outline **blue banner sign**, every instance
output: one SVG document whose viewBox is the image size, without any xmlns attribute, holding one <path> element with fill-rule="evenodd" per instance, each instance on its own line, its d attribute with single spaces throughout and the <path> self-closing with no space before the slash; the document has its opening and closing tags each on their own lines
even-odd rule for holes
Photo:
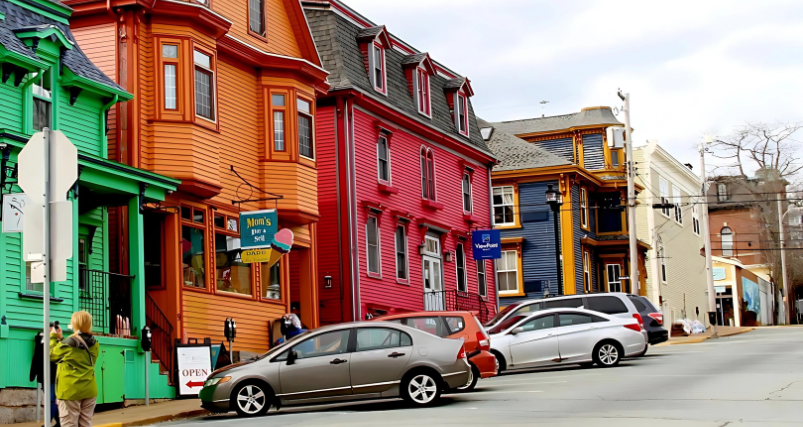
<svg viewBox="0 0 803 427">
<path fill-rule="evenodd" d="M 274 236 L 278 229 L 278 217 L 275 209 L 246 212 L 240 212 L 241 246 L 244 249 L 253 248 L 270 247 Z"/>
<path fill-rule="evenodd" d="M 492 229 L 490 230 L 476 230 L 472 231 L 472 247 L 473 259 L 476 260 L 497 259 L 501 258 L 501 240 L 500 231 Z"/>
</svg>

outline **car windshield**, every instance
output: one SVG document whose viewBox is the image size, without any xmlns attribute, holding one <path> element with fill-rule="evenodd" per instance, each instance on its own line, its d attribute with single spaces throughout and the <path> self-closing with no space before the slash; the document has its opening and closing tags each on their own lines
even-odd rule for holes
<svg viewBox="0 0 803 427">
<path fill-rule="evenodd" d="M 509 313 L 514 310 L 523 303 L 519 302 L 510 305 L 501 311 L 496 314 L 490 321 L 486 322 L 484 326 L 488 327 L 493 325 Z"/>
<path fill-rule="evenodd" d="M 509 318 L 502 322 L 498 325 L 492 328 L 487 332 L 490 334 L 496 334 L 500 333 L 516 323 L 521 320 L 527 317 L 529 314 L 525 315 L 519 315 Z"/>
<path fill-rule="evenodd" d="M 280 352 L 284 349 L 289 345 L 310 334 L 311 331 L 308 330 L 285 341 L 277 346 L 272 348 L 265 353 L 256 357 L 255 360 L 260 360 L 265 358 L 273 354 Z"/>
</svg>

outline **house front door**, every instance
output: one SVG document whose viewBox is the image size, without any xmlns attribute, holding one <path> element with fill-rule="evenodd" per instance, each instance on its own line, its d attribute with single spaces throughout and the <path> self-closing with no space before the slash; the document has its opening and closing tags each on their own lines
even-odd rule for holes
<svg viewBox="0 0 803 427">
<path fill-rule="evenodd" d="M 440 242 L 437 237 L 427 235 L 425 238 L 425 244 L 424 253 L 422 257 L 423 264 L 424 300 L 425 310 L 429 311 L 444 310 L 443 291 L 442 263 L 440 251 Z"/>
</svg>

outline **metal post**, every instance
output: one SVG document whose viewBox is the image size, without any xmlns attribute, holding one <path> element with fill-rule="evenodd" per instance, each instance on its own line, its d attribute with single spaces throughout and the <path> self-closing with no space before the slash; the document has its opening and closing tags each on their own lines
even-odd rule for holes
<svg viewBox="0 0 803 427">
<path fill-rule="evenodd" d="M 43 343 L 43 393 L 45 402 L 44 407 L 44 422 L 49 425 L 52 415 L 50 412 L 50 405 L 48 401 L 50 397 L 50 351 L 50 324 L 49 320 L 50 300 L 50 280 L 51 276 L 50 265 L 50 201 L 51 197 L 50 180 L 51 132 L 49 128 L 44 128 L 43 131 L 45 145 L 43 166 L 44 168 L 44 203 L 43 230 L 44 244 L 43 265 L 44 271 L 43 294 L 43 328 L 44 332 Z"/>
<path fill-rule="evenodd" d="M 151 351 L 146 351 L 145 354 L 145 406 L 149 406 L 149 367 L 151 359 Z"/>
<path fill-rule="evenodd" d="M 778 193 L 777 200 L 779 219 L 779 238 L 781 258 L 782 278 L 783 294 L 785 295 L 785 299 L 783 302 L 784 312 L 784 320 L 786 324 L 791 324 L 791 310 L 789 304 L 792 301 L 787 282 L 786 261 L 784 235 L 783 216 L 784 216 L 781 198 L 781 194 Z"/>
<path fill-rule="evenodd" d="M 704 237 L 705 246 L 706 273 L 709 313 L 714 313 L 714 322 L 710 322 L 712 329 L 712 338 L 718 337 L 717 328 L 717 318 L 716 295 L 714 286 L 712 260 L 711 241 L 709 226 L 708 206 L 706 192 L 706 181 L 705 160 L 704 155 L 708 141 L 699 145 L 701 178 L 702 182 L 701 189 L 701 196 L 699 202 L 702 213 L 701 226 L 701 231 Z"/>
<path fill-rule="evenodd" d="M 619 90 L 618 96 L 624 101 L 625 131 L 625 139 L 627 174 L 627 207 L 628 213 L 627 226 L 629 238 L 629 252 L 630 274 L 631 291 L 639 295 L 640 285 L 638 278 L 638 258 L 636 228 L 636 198 L 634 182 L 635 172 L 632 150 L 633 144 L 632 133 L 630 121 L 630 102 L 629 93 L 622 94 Z"/>
<path fill-rule="evenodd" d="M 562 265 L 560 243 L 559 238 L 558 217 L 559 205 L 555 204 L 552 210 L 553 212 L 555 247 L 556 262 L 558 283 L 558 295 L 564 295 L 564 288 L 562 274 L 563 276 L 563 270 Z"/>
</svg>

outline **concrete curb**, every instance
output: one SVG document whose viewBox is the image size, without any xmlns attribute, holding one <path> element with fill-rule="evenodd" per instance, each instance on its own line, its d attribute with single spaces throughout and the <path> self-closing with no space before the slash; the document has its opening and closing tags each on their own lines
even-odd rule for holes
<svg viewBox="0 0 803 427">
<path fill-rule="evenodd" d="M 184 419 L 197 417 L 211 414 L 210 412 L 204 409 L 196 409 L 198 410 L 187 411 L 174 414 L 164 415 L 140 419 L 139 420 L 117 423 L 96 424 L 95 427 L 127 427 L 142 426 Z"/>
<path fill-rule="evenodd" d="M 709 340 L 712 336 L 704 336 L 702 337 L 694 337 L 680 341 L 671 342 L 671 340 L 657 345 L 658 347 L 663 346 L 690 344 L 700 343 L 704 341 Z M 747 329 L 732 332 L 725 335 L 719 335 L 718 338 L 724 338 L 737 335 L 746 333 L 755 330 L 755 328 L 745 328 Z"/>
</svg>

